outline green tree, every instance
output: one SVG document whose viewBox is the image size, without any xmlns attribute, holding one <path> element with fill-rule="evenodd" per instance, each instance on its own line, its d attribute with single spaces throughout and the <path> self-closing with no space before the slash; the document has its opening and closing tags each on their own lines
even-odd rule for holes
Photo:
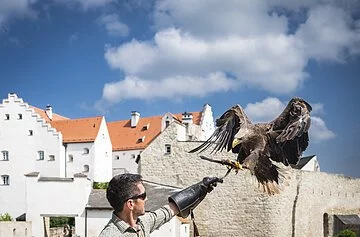
<svg viewBox="0 0 360 237">
<path fill-rule="evenodd" d="M 94 182 L 93 184 L 93 188 L 96 189 L 107 189 L 108 185 L 108 182 Z"/>
<path fill-rule="evenodd" d="M 354 231 L 347 229 L 345 229 L 341 231 L 334 237 L 356 237 L 356 233 Z"/>
<path fill-rule="evenodd" d="M 3 213 L 5 214 L 1 214 L 0 217 L 0 221 L 12 221 L 13 219 L 10 215 L 9 213 Z"/>
<path fill-rule="evenodd" d="M 75 218 L 73 217 L 51 217 L 50 220 L 50 228 L 55 227 L 62 227 L 66 224 L 69 224 L 71 226 L 75 226 Z"/>
</svg>

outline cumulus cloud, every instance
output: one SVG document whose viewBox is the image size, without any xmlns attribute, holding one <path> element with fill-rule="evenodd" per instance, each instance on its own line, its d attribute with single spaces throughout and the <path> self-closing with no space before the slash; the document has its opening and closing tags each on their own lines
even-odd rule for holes
<svg viewBox="0 0 360 237">
<path fill-rule="evenodd" d="M 97 19 L 97 23 L 102 26 L 104 26 L 107 32 L 110 36 L 118 36 L 123 37 L 128 36 L 129 32 L 129 30 L 128 26 L 121 21 L 119 16 L 116 14 L 107 14 L 109 15 L 104 15 L 100 17 Z"/>
<path fill-rule="evenodd" d="M 155 33 L 153 38 L 146 41 L 135 39 L 119 45 L 108 45 L 105 49 L 105 58 L 111 68 L 122 71 L 125 75 L 117 84 L 120 88 L 126 85 L 127 77 L 138 78 L 149 86 L 145 88 L 152 88 L 170 78 L 181 80 L 185 78 L 206 78 L 211 74 L 220 72 L 225 76 L 232 75 L 225 80 L 233 81 L 237 84 L 236 88 L 243 86 L 276 94 L 289 94 L 295 91 L 303 85 L 308 76 L 305 70 L 307 64 L 310 59 L 325 61 L 342 62 L 349 56 L 360 53 L 360 24 L 351 17 L 352 6 L 358 6 L 355 1 L 346 2 L 330 0 L 324 1 L 308 0 L 299 2 L 271 0 L 234 1 L 202 0 L 194 2 L 190 0 L 177 1 L 173 0 L 156 1 L 153 15 Z M 302 20 L 294 23 L 291 18 L 292 14 L 285 14 L 303 11 Z M 120 96 L 119 100 L 132 99 L 133 95 Z M 288 33 L 290 26 L 294 29 L 292 33 Z M 223 91 L 214 89 L 211 93 Z M 199 87 L 198 94 L 203 93 Z M 104 94 L 103 99 L 109 98 Z M 155 95 L 151 98 L 160 98 Z M 175 91 L 178 95 L 182 92 Z"/>
<path fill-rule="evenodd" d="M 310 137 L 311 141 L 313 141 L 317 143 L 320 142 L 328 140 L 334 138 L 335 136 L 334 132 L 328 129 L 325 123 L 321 118 L 314 116 L 311 119 L 312 124 L 311 125 L 309 132 Z"/>
<path fill-rule="evenodd" d="M 78 7 L 78 6 L 84 10 L 87 10 L 92 8 L 101 7 L 106 5 L 112 2 L 114 2 L 117 0 L 55 0 L 53 1 L 62 4 L 64 4 L 70 7 Z"/>
<path fill-rule="evenodd" d="M 30 7 L 36 2 L 35 0 L 31 1 L 27 0 L 12 0 L 10 1 L 2 1 L 0 5 L 0 27 L 4 24 L 10 19 L 14 17 L 25 17 L 36 18 L 36 12 Z"/>
<path fill-rule="evenodd" d="M 175 100 L 180 100 L 186 96 L 197 97 L 202 97 L 210 93 L 218 91 L 228 91 L 236 87 L 236 81 L 229 79 L 222 73 L 221 72 L 210 74 L 205 77 L 194 77 L 182 76 L 168 77 L 159 81 L 150 81 L 135 77 L 128 76 L 124 80 L 105 84 L 103 91 L 104 99 L 111 103 L 116 103 L 124 99 L 140 99 L 145 100 L 161 98 L 171 98 Z"/>
<path fill-rule="evenodd" d="M 267 122 L 271 121 L 281 114 L 280 113 L 283 111 L 284 107 L 285 109 L 286 104 L 282 102 L 277 98 L 271 97 L 269 97 L 260 102 L 253 103 L 249 103 L 244 109 L 246 113 L 251 120 L 251 121 L 255 123 L 260 122 Z"/>
<path fill-rule="evenodd" d="M 249 103 L 244 109 L 246 113 L 253 123 L 260 122 L 269 122 L 271 121 L 281 114 L 281 113 L 285 108 L 288 102 L 283 102 L 276 98 L 272 97 L 268 97 L 262 101 L 254 103 Z M 329 129 L 326 125 L 323 119 L 317 116 L 313 116 L 314 113 L 312 113 L 311 118 L 311 126 L 309 132 L 311 142 L 319 142 L 328 140 L 334 138 L 335 136 L 334 132 Z M 320 103 L 313 103 L 312 106 L 316 115 L 318 113 L 324 111 L 323 105 Z"/>
</svg>

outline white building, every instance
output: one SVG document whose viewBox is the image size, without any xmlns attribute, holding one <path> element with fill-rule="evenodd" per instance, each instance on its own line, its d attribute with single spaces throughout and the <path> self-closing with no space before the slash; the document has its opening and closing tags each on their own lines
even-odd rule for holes
<svg viewBox="0 0 360 237">
<path fill-rule="evenodd" d="M 65 168 L 63 164 L 65 163 L 65 151 L 62 139 L 62 134 L 58 132 L 47 123 L 46 120 L 37 113 L 35 108 L 30 106 L 14 94 L 9 94 L 7 99 L 4 99 L 0 105 L 0 174 L 1 178 L 0 183 L 0 213 L 8 212 L 14 218 L 19 216 L 25 213 L 25 181 L 24 174 L 36 171 L 45 176 L 61 177 L 65 177 Z M 60 116 L 56 116 L 55 119 L 60 119 Z"/>
<path fill-rule="evenodd" d="M 93 231 L 90 226 L 102 226 L 109 219 L 109 210 L 96 218 L 88 219 L 94 212 L 91 206 L 87 205 L 93 182 L 108 182 L 114 174 L 129 172 L 136 173 L 141 172 L 138 165 L 141 158 L 140 153 L 171 123 L 176 121 L 178 141 L 203 140 L 212 134 L 214 129 L 212 113 L 210 105 L 204 105 L 203 110 L 199 112 L 176 114 L 167 113 L 163 116 L 155 116 L 141 119 L 139 112 L 132 112 L 130 120 L 126 120 L 107 123 L 104 117 L 69 119 L 54 113 L 50 104 L 43 110 L 29 105 L 12 93 L 0 104 L 0 155 L 0 213 L 8 213 L 15 218 L 19 216 L 26 217 L 26 220 L 32 222 L 32 236 L 43 236 L 48 230 L 50 217 L 74 217 L 76 224 L 76 234 L 81 236 L 102 230 L 97 228 Z M 154 233 L 153 237 L 166 236 L 181 237 L 188 236 L 189 228 L 186 220 L 175 219 Z M 168 152 L 165 147 L 164 153 Z"/>
<path fill-rule="evenodd" d="M 40 177 L 70 178 L 79 173 L 85 174 L 91 181 L 102 182 L 107 182 L 111 177 L 111 153 L 112 147 L 111 142 L 104 117 L 100 117 L 71 120 L 53 113 L 51 106 L 47 106 L 45 110 L 43 110 L 30 106 L 15 94 L 9 94 L 7 99 L 4 99 L 0 105 L 0 178 L 0 213 L 8 213 L 14 218 L 26 213 L 26 199 L 25 179 L 24 175 L 29 173 L 38 172 Z M 40 196 L 44 190 L 35 187 Z M 31 221 L 31 216 L 28 212 L 27 219 Z"/>
<path fill-rule="evenodd" d="M 174 121 L 178 123 L 177 130 L 177 141 L 203 141 L 210 137 L 214 130 L 214 120 L 210 104 L 205 104 L 201 112 L 187 112 L 175 114 L 168 112 L 161 116 L 154 116 L 141 118 L 140 113 L 132 110 L 130 119 L 111 122 L 107 123 L 111 139 L 113 149 L 112 152 L 112 159 L 113 175 L 124 173 L 141 173 L 138 164 L 141 158 L 141 152 Z M 165 154 L 167 151 L 163 150 Z"/>
</svg>

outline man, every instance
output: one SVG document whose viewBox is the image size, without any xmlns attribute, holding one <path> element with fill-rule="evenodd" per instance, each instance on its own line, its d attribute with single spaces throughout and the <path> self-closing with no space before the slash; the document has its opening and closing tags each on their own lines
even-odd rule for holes
<svg viewBox="0 0 360 237">
<path fill-rule="evenodd" d="M 175 214 L 185 218 L 190 214 L 191 210 L 195 208 L 205 197 L 208 192 L 211 192 L 218 182 L 224 182 L 216 177 L 205 177 L 202 181 L 187 188 L 169 197 L 169 204 L 162 207 L 152 212 L 145 212 L 145 202 L 147 199 L 146 192 L 142 182 L 142 177 L 137 174 L 122 174 L 113 177 L 109 183 L 106 194 L 108 200 L 114 211 L 110 220 L 98 237 L 147 237 L 155 230 L 170 220 Z"/>
</svg>

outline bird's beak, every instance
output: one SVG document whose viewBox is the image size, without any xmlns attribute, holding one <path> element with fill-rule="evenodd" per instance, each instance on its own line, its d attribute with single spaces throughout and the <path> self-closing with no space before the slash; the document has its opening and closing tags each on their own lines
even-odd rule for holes
<svg viewBox="0 0 360 237">
<path fill-rule="evenodd" d="M 235 148 L 239 143 L 240 145 L 240 139 L 235 138 L 232 143 L 232 148 Z"/>
</svg>

